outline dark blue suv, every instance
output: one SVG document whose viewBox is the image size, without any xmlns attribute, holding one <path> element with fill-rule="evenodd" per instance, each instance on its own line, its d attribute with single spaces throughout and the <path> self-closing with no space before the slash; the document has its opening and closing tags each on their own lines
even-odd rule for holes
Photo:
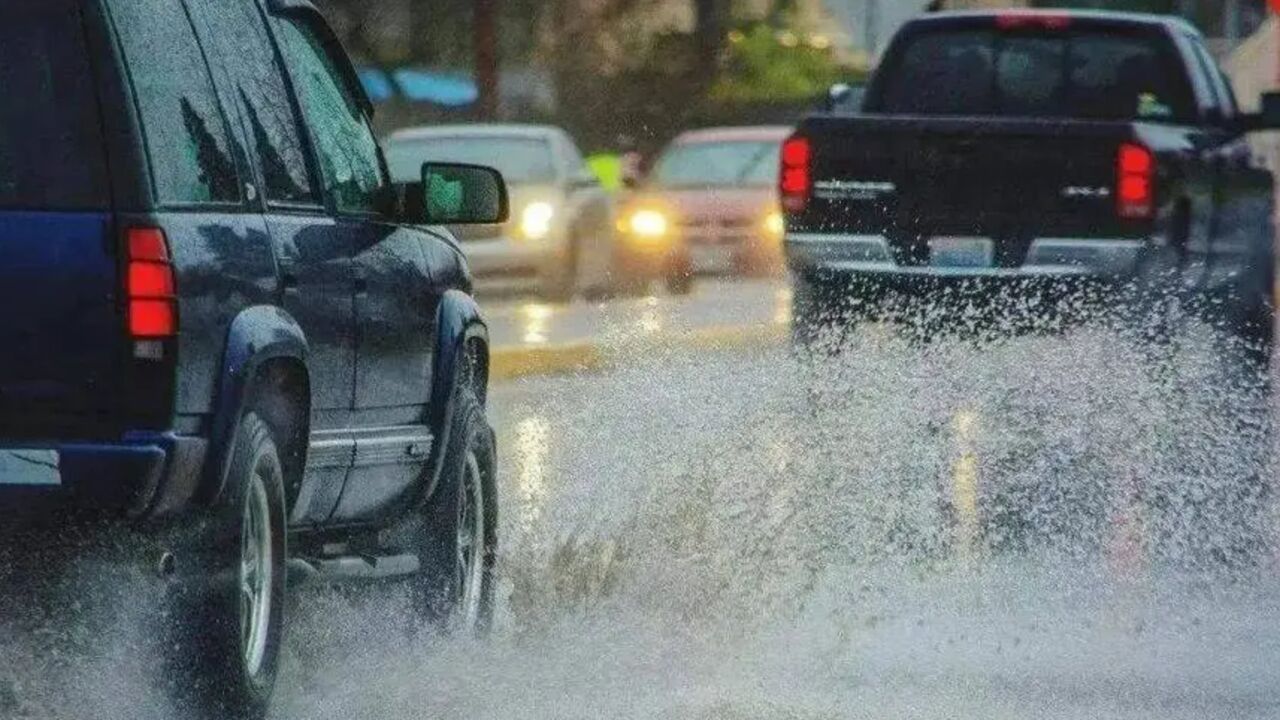
<svg viewBox="0 0 1280 720">
<path fill-rule="evenodd" d="M 11 0 L 0 5 L 0 263 L 0 335 L 8 348 L 0 357 L 0 528 L 69 527 L 104 518 L 134 527 L 171 575 L 174 661 L 188 672 L 189 707 L 223 719 L 265 715 L 279 659 L 287 581 L 310 577 L 396 577 L 411 588 L 422 619 L 481 628 L 491 614 L 496 513 L 494 439 L 485 415 L 489 342 L 462 256 L 444 225 L 502 222 L 507 212 L 506 188 L 492 169 L 457 165 L 424 165 L 422 183 L 393 187 L 369 121 L 373 110 L 334 34 L 307 0 Z"/>
</svg>

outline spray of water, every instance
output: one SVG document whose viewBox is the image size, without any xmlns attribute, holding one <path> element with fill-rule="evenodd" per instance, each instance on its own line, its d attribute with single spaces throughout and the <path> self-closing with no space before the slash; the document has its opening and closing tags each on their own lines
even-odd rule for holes
<svg viewBox="0 0 1280 720">
<path fill-rule="evenodd" d="M 1099 325 L 1057 334 L 999 334 L 979 342 L 859 329 L 810 359 L 773 349 L 746 354 L 645 352 L 604 376 L 543 379 L 495 390 L 492 400 L 502 450 L 500 604 L 495 632 L 486 639 L 404 634 L 405 599 L 392 592 L 309 590 L 292 607 L 289 648 L 274 715 L 289 719 L 546 718 L 951 718 L 959 716 L 1077 718 L 1275 717 L 1280 708 L 1280 588 L 1273 581 L 1268 427 L 1255 382 L 1236 374 L 1211 332 L 1191 331 L 1166 353 Z M 148 621 L 142 602 L 113 606 L 91 639 L 75 637 L 86 618 L 15 607 L 0 624 L 0 716 L 63 718 L 159 718 L 165 711 L 135 656 Z M 71 595 L 125 585 L 98 569 L 63 586 Z"/>
</svg>

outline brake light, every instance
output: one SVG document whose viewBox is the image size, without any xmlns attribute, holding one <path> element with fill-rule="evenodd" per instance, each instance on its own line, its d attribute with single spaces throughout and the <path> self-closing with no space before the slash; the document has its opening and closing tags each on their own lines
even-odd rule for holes
<svg viewBox="0 0 1280 720">
<path fill-rule="evenodd" d="M 796 213 L 803 211 L 807 205 L 812 189 L 811 164 L 811 143 L 806 137 L 794 136 L 784 142 L 781 152 L 780 194 L 782 206 L 787 212 Z"/>
<path fill-rule="evenodd" d="M 125 282 L 129 334 L 136 340 L 156 340 L 175 336 L 177 332 L 176 282 L 164 232 L 155 228 L 130 228 L 126 234 L 128 260 Z"/>
<path fill-rule="evenodd" d="M 996 27 L 1001 30 L 1035 29 L 1052 30 L 1066 30 L 1071 24 L 1071 18 L 1067 15 L 1047 13 L 1038 13 L 1017 12 L 1000 14 L 995 19 Z"/>
<path fill-rule="evenodd" d="M 1141 220 L 1153 218 L 1155 208 L 1155 158 L 1149 149 L 1143 146 L 1131 143 L 1126 143 L 1120 146 L 1117 157 L 1117 186 L 1116 191 L 1118 215 L 1123 219 Z"/>
</svg>

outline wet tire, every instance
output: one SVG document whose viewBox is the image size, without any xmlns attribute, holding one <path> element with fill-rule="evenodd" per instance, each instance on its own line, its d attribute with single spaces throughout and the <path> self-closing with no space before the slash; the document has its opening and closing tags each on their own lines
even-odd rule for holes
<svg viewBox="0 0 1280 720">
<path fill-rule="evenodd" d="M 817 279 L 795 274 L 792 284 L 792 347 L 798 351 L 810 351 L 823 347 L 834 347 L 839 340 L 839 332 L 856 327 L 856 319 L 848 316 L 843 298 L 834 285 Z"/>
<path fill-rule="evenodd" d="M 1261 302 L 1247 312 L 1243 320 L 1233 329 L 1232 339 L 1236 346 L 1234 356 L 1238 369 L 1246 380 L 1256 383 L 1259 390 L 1267 396 L 1271 394 L 1271 378 L 1270 374 L 1275 338 L 1275 317 L 1270 302 Z"/>
<path fill-rule="evenodd" d="M 279 666 L 283 639 L 286 596 L 286 526 L 284 476 L 277 445 L 267 424 L 251 411 L 240 420 L 235 433 L 223 499 L 203 519 L 187 552 L 179 552 L 179 563 L 186 566 L 172 590 L 169 605 L 170 640 L 167 644 L 176 700 L 195 717 L 223 720 L 259 720 L 266 717 Z"/>
<path fill-rule="evenodd" d="M 469 384 L 460 384 L 454 403 L 441 477 L 436 491 L 423 510 L 418 536 L 419 574 L 411 581 L 415 609 L 426 622 L 439 628 L 464 633 L 481 633 L 488 629 L 493 611 L 497 516 L 495 439 L 480 404 Z"/>
</svg>

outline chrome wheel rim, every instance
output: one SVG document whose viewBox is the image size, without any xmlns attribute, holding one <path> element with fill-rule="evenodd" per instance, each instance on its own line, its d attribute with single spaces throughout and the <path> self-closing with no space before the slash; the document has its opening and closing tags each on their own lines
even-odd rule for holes
<svg viewBox="0 0 1280 720">
<path fill-rule="evenodd" d="M 239 570 L 241 643 L 244 666 L 249 677 L 255 677 L 260 673 L 266 656 L 272 601 L 271 593 L 273 566 L 270 509 L 263 468 L 259 468 L 252 475 L 247 492 L 242 523 L 240 566 Z"/>
<path fill-rule="evenodd" d="M 456 552 L 455 556 L 456 598 L 460 621 L 468 628 L 476 626 L 479 621 L 483 601 L 485 509 L 482 476 L 478 458 L 474 452 L 468 453 L 458 505 Z"/>
</svg>

